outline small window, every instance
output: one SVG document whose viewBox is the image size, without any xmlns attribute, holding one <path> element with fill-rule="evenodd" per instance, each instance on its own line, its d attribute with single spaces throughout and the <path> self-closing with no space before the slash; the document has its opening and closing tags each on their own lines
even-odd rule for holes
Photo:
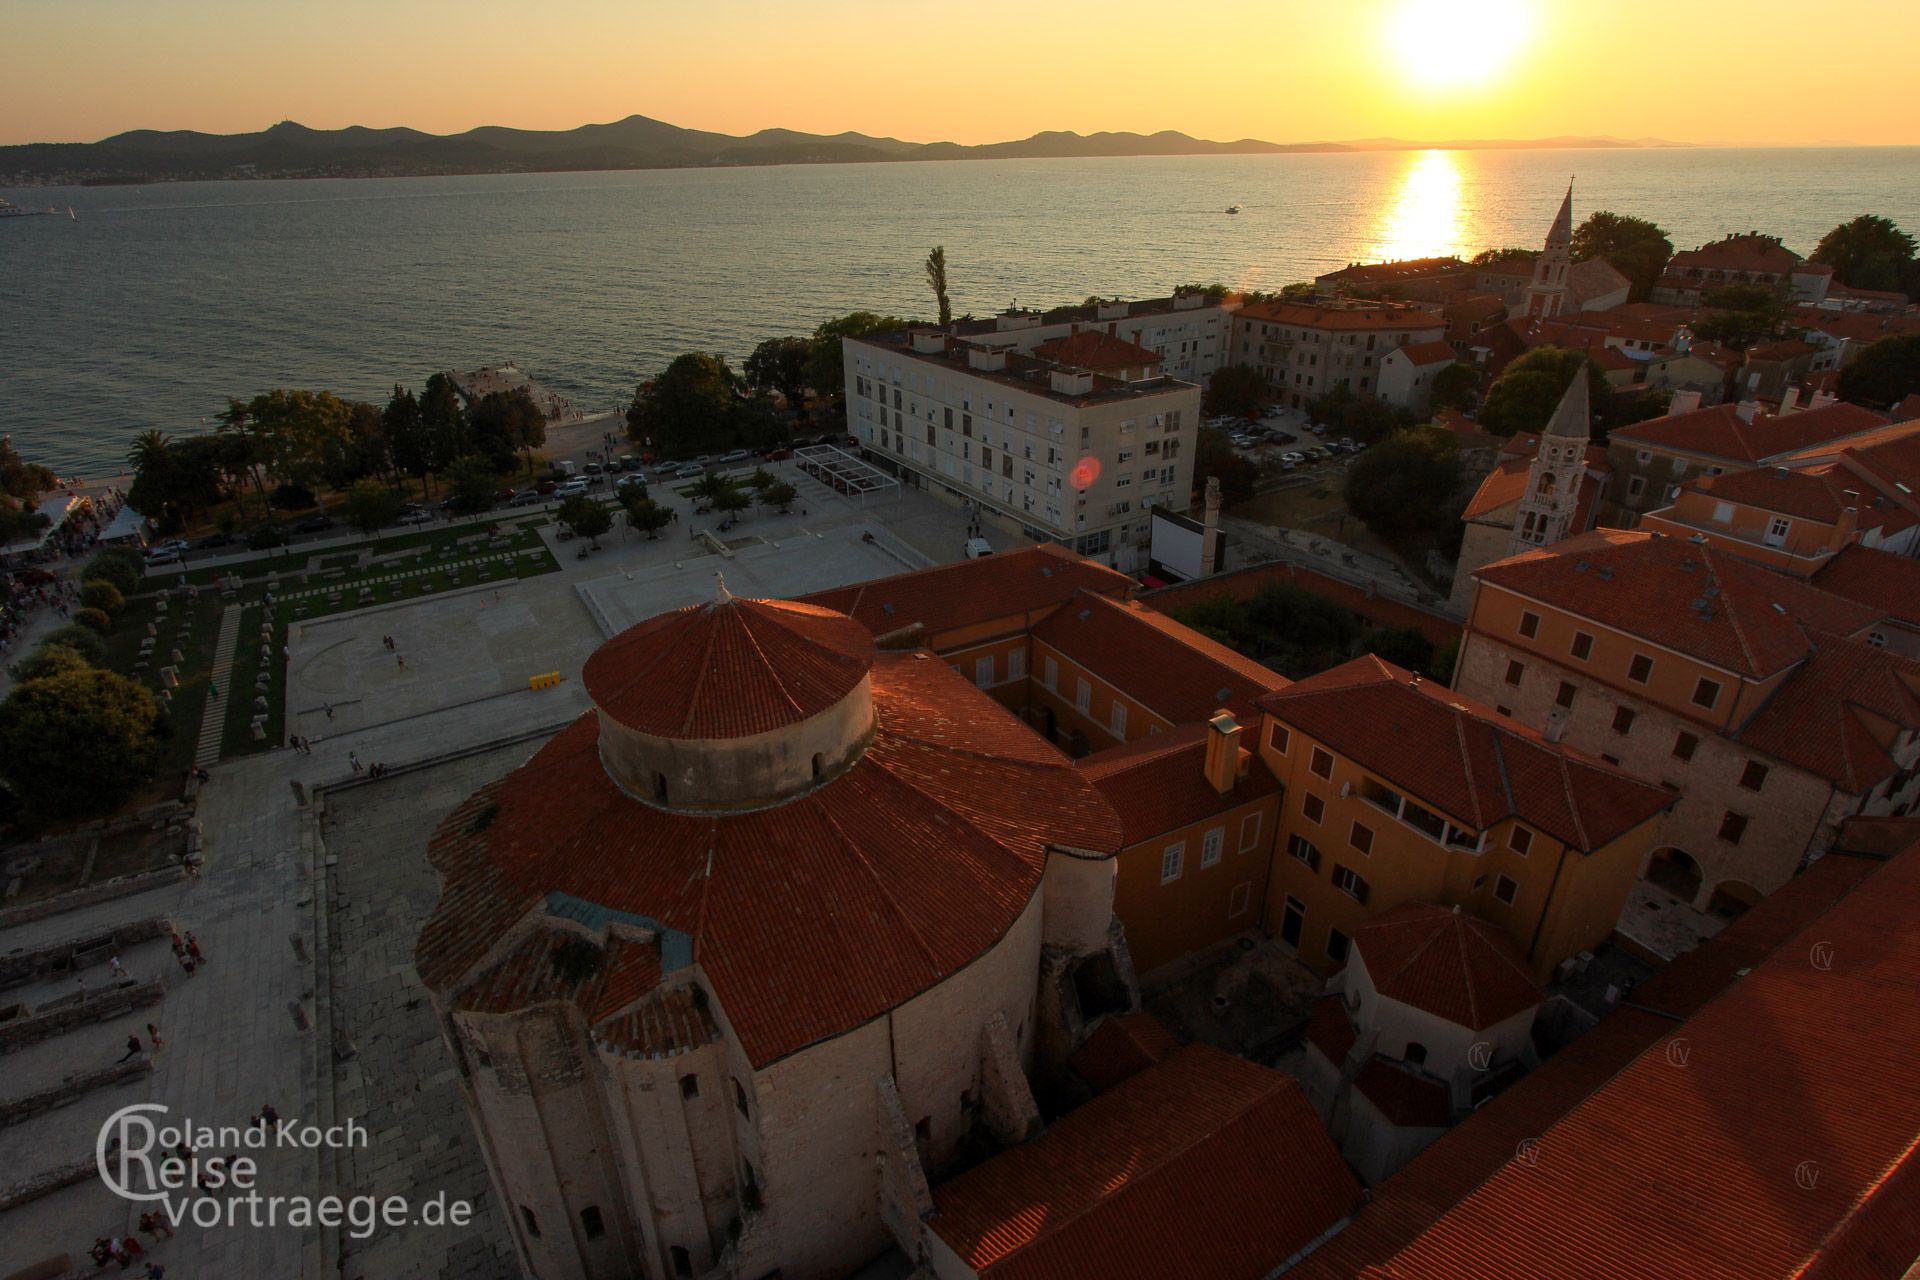
<svg viewBox="0 0 1920 1280">
<path fill-rule="evenodd" d="M 1330 753 L 1316 746 L 1311 753 L 1309 769 L 1312 774 L 1324 780 L 1330 780 L 1333 768 L 1333 758 Z"/>
<path fill-rule="evenodd" d="M 1163 885 L 1178 879 L 1182 875 L 1184 859 L 1184 841 L 1166 847 L 1163 852 L 1161 879 Z"/>
<path fill-rule="evenodd" d="M 589 1241 L 599 1239 L 604 1236 L 605 1230 L 601 1213 L 597 1206 L 589 1206 L 581 1210 L 580 1217 L 584 1236 Z"/>
<path fill-rule="evenodd" d="M 1617 706 L 1612 721 L 1612 728 L 1615 733 L 1624 736 L 1629 734 L 1637 714 L 1633 708 L 1625 706 Z"/>
<path fill-rule="evenodd" d="M 1055 658 L 1048 656 L 1043 658 L 1043 685 L 1050 690 L 1056 689 L 1058 682 L 1058 665 Z"/>
<path fill-rule="evenodd" d="M 1089 710 L 1091 699 L 1091 684 L 1084 678 L 1077 678 L 1075 701 L 1076 708 L 1083 713 Z"/>
<path fill-rule="evenodd" d="M 671 1265 L 676 1276 L 690 1277 L 692 1273 L 691 1258 L 688 1250 L 680 1246 L 670 1246 Z"/>
<path fill-rule="evenodd" d="M 1287 842 L 1287 846 L 1289 854 L 1313 870 L 1317 870 L 1321 860 L 1320 853 L 1315 844 L 1296 834 L 1289 834 Z"/>
<path fill-rule="evenodd" d="M 1495 896 L 1500 902 L 1510 905 L 1514 903 L 1517 895 L 1518 886 L 1517 882 L 1504 874 L 1496 876 L 1495 889 Z"/>
<path fill-rule="evenodd" d="M 817 780 L 822 777 L 824 772 L 824 753 L 813 753 L 811 760 L 812 777 Z"/>
<path fill-rule="evenodd" d="M 1323 798 L 1311 793 L 1304 793 L 1302 799 L 1301 810 L 1303 817 L 1317 825 L 1323 822 L 1325 811 L 1325 802 Z"/>
<path fill-rule="evenodd" d="M 698 1078 L 696 1074 L 689 1074 L 679 1078 L 680 1091 L 683 1098 L 688 1099 L 698 1098 L 700 1094 Z"/>
<path fill-rule="evenodd" d="M 1252 881 L 1246 881 L 1236 885 L 1230 895 L 1228 915 L 1230 919 L 1244 914 L 1249 910 Z"/>
<path fill-rule="evenodd" d="M 1510 831 L 1507 842 L 1510 849 L 1522 856 L 1526 856 L 1530 853 L 1532 840 L 1532 832 L 1527 828 L 1516 824 Z"/>
<path fill-rule="evenodd" d="M 1326 951 L 1330 960 L 1336 964 L 1343 963 L 1347 960 L 1350 949 L 1350 938 L 1337 928 L 1329 929 Z"/>
<path fill-rule="evenodd" d="M 666 776 L 661 772 L 654 772 L 653 777 L 653 784 L 655 799 L 664 804 L 668 798 L 668 788 Z"/>
<path fill-rule="evenodd" d="M 530 1238 L 539 1239 L 541 1234 L 537 1218 L 532 1209 L 524 1204 L 520 1208 L 525 1232 Z"/>
<path fill-rule="evenodd" d="M 1529 611 L 1523 611 L 1520 621 L 1518 631 L 1522 637 L 1531 639 L 1537 636 L 1540 620 L 1539 614 Z"/>
<path fill-rule="evenodd" d="M 1698 680 L 1692 698 L 1693 703 L 1705 709 L 1712 709 L 1716 704 L 1722 688 L 1718 682 L 1703 677 Z"/>
<path fill-rule="evenodd" d="M 1374 833 L 1372 829 L 1357 821 L 1352 823 L 1349 840 L 1351 846 L 1363 854 L 1370 855 L 1373 847 Z"/>
<path fill-rule="evenodd" d="M 1263 813 L 1255 812 L 1244 817 L 1241 823 L 1238 850 L 1242 853 L 1253 851 L 1258 845 L 1262 828 Z"/>
<path fill-rule="evenodd" d="M 975 659 L 975 683 L 978 688 L 987 688 L 994 684 L 995 676 L 995 660 L 991 654 Z"/>
<path fill-rule="evenodd" d="M 1204 833 L 1203 840 L 1201 864 L 1202 868 L 1214 866 L 1221 860 L 1224 844 L 1224 828 L 1215 828 Z"/>
<path fill-rule="evenodd" d="M 1571 682 L 1559 682 L 1555 700 L 1556 705 L 1562 708 L 1570 709 L 1573 705 L 1577 689 Z"/>
<path fill-rule="evenodd" d="M 1692 760 L 1699 744 L 1699 738 L 1691 732 L 1682 731 L 1677 734 L 1672 751 L 1672 755 L 1679 760 L 1686 761 Z"/>
<path fill-rule="evenodd" d="M 1728 810 L 1724 816 L 1718 832 L 1719 839 L 1730 845 L 1738 845 L 1748 824 L 1747 816 Z"/>
<path fill-rule="evenodd" d="M 1648 682 L 1653 666 L 1653 660 L 1649 655 L 1637 653 L 1631 659 L 1628 671 L 1628 678 L 1635 682 L 1644 684 Z"/>
<path fill-rule="evenodd" d="M 1127 732 L 1128 710 L 1127 705 L 1117 699 L 1110 705 L 1110 730 L 1117 737 L 1124 738 Z"/>
<path fill-rule="evenodd" d="M 1427 1057 L 1427 1050 L 1425 1046 L 1417 1042 L 1408 1042 L 1404 1051 L 1403 1059 L 1407 1064 L 1415 1066 L 1423 1065 Z"/>
<path fill-rule="evenodd" d="M 1575 659 L 1585 661 L 1590 657 L 1594 639 L 1593 635 L 1583 632 L 1576 632 L 1572 642 L 1570 652 Z"/>
<path fill-rule="evenodd" d="M 736 1079 L 732 1081 L 737 1109 L 742 1116 L 751 1119 L 751 1114 L 746 1093 L 739 1081 Z"/>
<path fill-rule="evenodd" d="M 1344 865 L 1336 865 L 1333 877 L 1334 886 L 1362 903 L 1366 902 L 1370 889 L 1365 879 Z"/>
<path fill-rule="evenodd" d="M 1505 673 L 1505 681 L 1508 685 L 1518 687 L 1521 683 L 1525 668 L 1521 662 L 1509 660 Z"/>
<path fill-rule="evenodd" d="M 1269 746 L 1276 754 L 1286 755 L 1290 744 L 1290 732 L 1277 721 L 1270 723 L 1269 734 Z"/>
<path fill-rule="evenodd" d="M 1756 792 L 1761 790 L 1770 771 L 1769 767 L 1757 761 L 1749 760 L 1745 765 L 1739 784 L 1742 788 Z"/>
</svg>

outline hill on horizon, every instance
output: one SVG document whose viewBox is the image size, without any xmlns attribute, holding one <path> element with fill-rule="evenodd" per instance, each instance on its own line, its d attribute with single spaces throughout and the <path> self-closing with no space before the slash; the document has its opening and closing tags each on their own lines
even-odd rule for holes
<svg viewBox="0 0 1920 1280">
<path fill-rule="evenodd" d="M 1228 142 L 1199 139 L 1174 130 L 1154 133 L 1043 131 L 1024 139 L 987 144 L 917 143 L 851 132 L 823 135 L 772 127 L 744 136 L 689 129 L 636 114 L 614 122 L 583 125 L 569 130 L 527 130 L 491 125 L 443 136 L 405 127 L 314 129 L 288 120 L 256 133 L 222 135 L 190 131 L 133 130 L 90 143 L 34 143 L 0 147 L 0 183 L 102 183 L 257 178 L 406 176 L 889 161 L 1296 153 L 1426 149 L 1628 148 L 1686 146 L 1658 139 L 1563 137 L 1529 140 L 1413 141 L 1395 138 L 1282 144 L 1249 138 Z"/>
</svg>

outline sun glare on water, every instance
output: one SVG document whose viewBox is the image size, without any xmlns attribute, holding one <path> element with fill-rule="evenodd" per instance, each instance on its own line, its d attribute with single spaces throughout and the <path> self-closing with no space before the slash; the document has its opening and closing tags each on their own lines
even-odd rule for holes
<svg viewBox="0 0 1920 1280">
<path fill-rule="evenodd" d="M 1532 0 L 1405 0 L 1389 17 L 1389 34 L 1404 73 L 1416 84 L 1435 89 L 1471 89 L 1485 86 L 1507 67 L 1532 35 L 1535 14 Z"/>
</svg>

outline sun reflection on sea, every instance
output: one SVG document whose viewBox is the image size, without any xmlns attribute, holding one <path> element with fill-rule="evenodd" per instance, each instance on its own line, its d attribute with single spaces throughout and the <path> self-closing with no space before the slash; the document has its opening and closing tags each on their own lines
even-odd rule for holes
<svg viewBox="0 0 1920 1280">
<path fill-rule="evenodd" d="M 1413 156 L 1401 179 L 1399 191 L 1391 207 L 1385 209 L 1376 233 L 1377 255 L 1384 260 L 1404 260 L 1463 252 L 1461 177 L 1453 152 L 1430 150 Z"/>
</svg>

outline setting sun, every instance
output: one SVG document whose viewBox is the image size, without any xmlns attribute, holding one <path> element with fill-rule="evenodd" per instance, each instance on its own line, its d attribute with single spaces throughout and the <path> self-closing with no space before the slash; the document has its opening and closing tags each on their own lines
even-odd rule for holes
<svg viewBox="0 0 1920 1280">
<path fill-rule="evenodd" d="M 1504 69 L 1532 35 L 1534 12 L 1529 0 L 1407 0 L 1388 17 L 1389 29 L 1403 69 L 1415 82 L 1433 88 L 1479 88 Z"/>
</svg>

